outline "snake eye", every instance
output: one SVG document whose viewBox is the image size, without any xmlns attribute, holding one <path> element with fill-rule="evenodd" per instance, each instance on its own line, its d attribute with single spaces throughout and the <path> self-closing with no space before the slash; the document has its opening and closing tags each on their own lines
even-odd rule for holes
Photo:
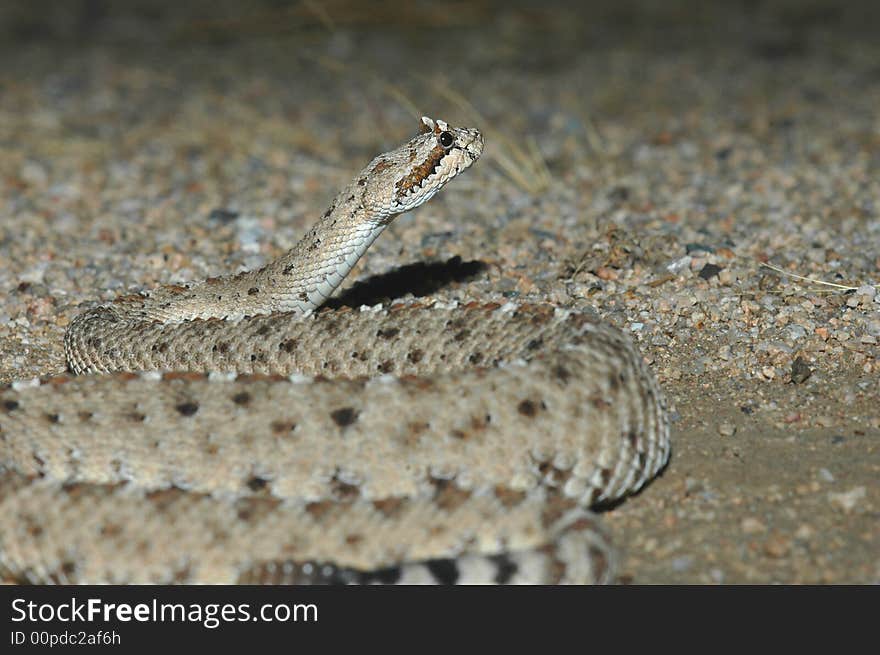
<svg viewBox="0 0 880 655">
<path fill-rule="evenodd" d="M 447 131 L 442 131 L 439 136 L 439 142 L 444 148 L 448 148 L 452 146 L 454 139 L 451 133 Z"/>
</svg>

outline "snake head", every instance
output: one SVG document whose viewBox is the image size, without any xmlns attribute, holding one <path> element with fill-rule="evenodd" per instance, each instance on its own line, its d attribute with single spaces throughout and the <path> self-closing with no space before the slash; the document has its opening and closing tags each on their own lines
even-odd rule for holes
<svg viewBox="0 0 880 655">
<path fill-rule="evenodd" d="M 449 181 L 474 163 L 482 153 L 483 141 L 481 133 L 473 128 L 456 128 L 441 120 L 422 117 L 420 133 L 404 145 L 373 160 L 361 177 L 374 185 L 374 190 L 367 190 L 376 208 L 381 208 L 381 219 L 388 222 L 396 215 L 414 208 L 427 201 Z"/>
</svg>

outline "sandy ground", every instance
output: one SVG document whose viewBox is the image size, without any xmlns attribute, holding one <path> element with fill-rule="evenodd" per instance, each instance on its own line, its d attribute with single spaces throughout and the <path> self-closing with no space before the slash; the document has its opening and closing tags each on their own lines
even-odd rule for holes
<svg viewBox="0 0 880 655">
<path fill-rule="evenodd" d="M 68 3 L 0 10 L 0 382 L 60 372 L 63 328 L 85 303 L 111 298 L 119 293 L 259 265 L 292 245 L 345 182 L 376 154 L 411 136 L 422 113 L 482 128 L 488 145 L 483 160 L 430 204 L 396 222 L 357 267 L 341 305 L 413 297 L 540 301 L 597 312 L 634 336 L 676 406 L 673 457 L 663 476 L 604 516 L 623 555 L 620 580 L 641 583 L 863 583 L 880 581 L 880 69 L 878 9 L 829 2 L 747 3 L 722 9 L 708 3 L 597 3 L 583 9 L 538 5 L 352 3 Z M 764 264 L 836 285 L 821 285 L 779 273 Z"/>
</svg>

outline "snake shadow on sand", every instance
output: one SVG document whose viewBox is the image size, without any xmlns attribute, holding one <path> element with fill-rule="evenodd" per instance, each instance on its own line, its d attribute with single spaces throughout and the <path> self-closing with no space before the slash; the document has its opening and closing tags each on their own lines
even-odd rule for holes
<svg viewBox="0 0 880 655">
<path fill-rule="evenodd" d="M 480 260 L 462 261 L 461 256 L 454 256 L 444 262 L 418 262 L 401 266 L 384 273 L 375 275 L 356 283 L 336 297 L 329 299 L 321 306 L 332 309 L 346 307 L 357 308 L 363 305 L 371 306 L 392 300 L 400 299 L 411 293 L 416 298 L 429 296 L 450 285 L 467 282 L 488 269 L 488 265 Z"/>
</svg>

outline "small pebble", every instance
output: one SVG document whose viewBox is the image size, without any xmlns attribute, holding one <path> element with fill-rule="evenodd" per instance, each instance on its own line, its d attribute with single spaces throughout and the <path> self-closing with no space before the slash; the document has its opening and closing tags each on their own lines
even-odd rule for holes
<svg viewBox="0 0 880 655">
<path fill-rule="evenodd" d="M 764 553 L 769 556 L 775 558 L 780 558 L 787 555 L 791 547 L 791 539 L 779 533 L 775 533 L 767 539 L 764 545 Z"/>
<path fill-rule="evenodd" d="M 209 214 L 209 220 L 216 221 L 223 223 L 229 223 L 235 220 L 239 216 L 239 212 L 223 208 L 214 208 Z"/>
<path fill-rule="evenodd" d="M 699 271 L 699 277 L 705 280 L 709 280 L 713 277 L 716 277 L 722 269 L 718 266 L 714 264 L 708 263 Z"/>
<path fill-rule="evenodd" d="M 805 360 L 801 357 L 797 357 L 792 364 L 791 373 L 791 383 L 800 384 L 806 381 L 812 375 L 812 370 Z"/>
<path fill-rule="evenodd" d="M 858 486 L 848 491 L 839 493 L 829 492 L 828 497 L 831 504 L 838 507 L 848 514 L 852 512 L 857 506 L 866 496 L 867 492 L 865 486 Z"/>
<path fill-rule="evenodd" d="M 683 572 L 690 569 L 693 564 L 694 558 L 688 555 L 684 556 L 677 557 L 672 560 L 672 569 L 677 572 Z"/>
<path fill-rule="evenodd" d="M 803 524 L 799 526 L 795 533 L 796 538 L 804 540 L 808 540 L 813 537 L 815 532 L 813 528 L 807 524 Z"/>
<path fill-rule="evenodd" d="M 685 246 L 686 252 L 687 254 L 698 253 L 714 253 L 714 248 L 710 246 L 705 245 L 698 243 L 686 243 Z"/>
<path fill-rule="evenodd" d="M 704 489 L 704 486 L 702 482 L 694 478 L 688 477 L 685 481 L 685 491 L 686 495 L 692 495 L 698 493 Z"/>
<path fill-rule="evenodd" d="M 730 423 L 721 423 L 718 427 L 718 431 L 721 436 L 729 437 L 734 435 L 736 432 L 736 426 Z"/>
<path fill-rule="evenodd" d="M 872 285 L 863 285 L 856 290 L 855 295 L 865 298 L 867 301 L 871 301 L 876 297 L 877 293 L 876 287 Z"/>
<path fill-rule="evenodd" d="M 766 526 L 756 518 L 748 517 L 741 521 L 740 527 L 743 533 L 748 534 L 756 534 L 766 532 Z"/>
</svg>

